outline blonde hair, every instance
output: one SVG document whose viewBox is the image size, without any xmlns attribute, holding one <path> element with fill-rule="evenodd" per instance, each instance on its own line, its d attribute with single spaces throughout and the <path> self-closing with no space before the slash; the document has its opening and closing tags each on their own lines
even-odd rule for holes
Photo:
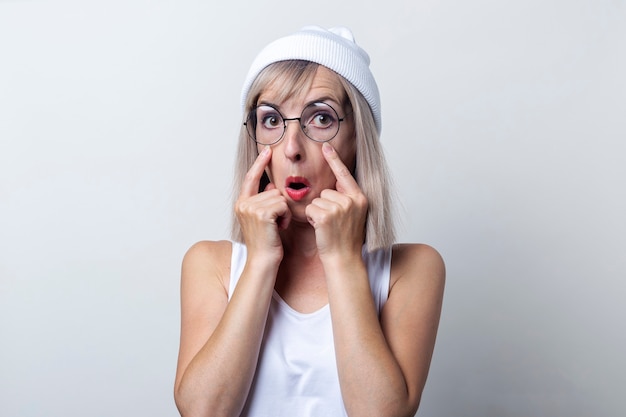
<svg viewBox="0 0 626 417">
<path fill-rule="evenodd" d="M 391 199 L 392 193 L 392 183 L 372 112 L 363 95 L 350 83 L 342 77 L 337 75 L 344 89 L 353 111 L 356 141 L 356 167 L 353 175 L 368 200 L 368 213 L 366 224 L 365 243 L 369 251 L 390 246 L 395 242 L 395 229 Z M 249 91 L 245 104 L 245 115 L 253 108 L 264 89 L 273 83 L 280 82 L 282 86 L 280 101 L 286 100 L 300 91 L 306 91 L 311 85 L 319 64 L 307 61 L 291 60 L 274 63 L 265 68 L 254 81 Z M 240 130 L 233 187 L 233 205 L 237 198 L 246 174 L 258 155 L 257 145 L 248 135 L 243 124 Z M 233 211 L 231 236 L 234 241 L 243 241 L 241 229 Z M 259 186 L 260 192 L 267 184 L 268 178 L 264 175 Z"/>
</svg>

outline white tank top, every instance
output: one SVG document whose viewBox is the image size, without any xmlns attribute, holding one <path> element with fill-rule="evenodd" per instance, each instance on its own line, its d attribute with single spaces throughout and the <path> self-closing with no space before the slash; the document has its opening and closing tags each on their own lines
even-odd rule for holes
<svg viewBox="0 0 626 417">
<path fill-rule="evenodd" d="M 255 376 L 242 416 L 251 417 L 311 417 L 346 416 L 340 389 L 335 356 L 329 304 L 312 313 L 304 314 L 293 309 L 274 291 L 271 303 Z M 371 290 L 379 314 L 388 297 L 390 277 L 391 249 L 385 249 L 369 252 L 364 249 L 362 253 L 367 267 Z M 242 243 L 232 242 L 232 249 L 229 299 L 236 286 L 245 264 L 247 253 L 246 247 Z"/>
</svg>

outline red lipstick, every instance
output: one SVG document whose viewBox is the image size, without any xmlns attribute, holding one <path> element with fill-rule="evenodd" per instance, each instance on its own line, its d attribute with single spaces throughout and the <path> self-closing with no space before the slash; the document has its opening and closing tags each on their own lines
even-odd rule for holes
<svg viewBox="0 0 626 417">
<path fill-rule="evenodd" d="M 291 199 L 295 201 L 299 201 L 307 195 L 310 190 L 310 184 L 306 178 L 297 176 L 291 176 L 286 179 L 285 184 L 285 190 L 288 195 Z"/>
</svg>

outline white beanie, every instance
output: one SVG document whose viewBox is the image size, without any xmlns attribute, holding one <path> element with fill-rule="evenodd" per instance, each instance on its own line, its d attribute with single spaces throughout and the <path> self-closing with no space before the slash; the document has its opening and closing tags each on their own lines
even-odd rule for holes
<svg viewBox="0 0 626 417">
<path fill-rule="evenodd" d="M 360 47 L 356 43 L 350 30 L 344 27 L 338 27 L 327 30 L 316 26 L 307 26 L 295 33 L 272 42 L 261 51 L 253 62 L 245 80 L 241 95 L 241 105 L 245 112 L 245 104 L 251 85 L 262 70 L 269 65 L 276 62 L 290 60 L 303 60 L 313 62 L 325 66 L 343 77 L 353 85 L 364 97 L 370 106 L 378 132 L 380 133 L 382 125 L 381 121 L 380 98 L 376 82 L 369 68 L 370 59 L 368 54 Z"/>
</svg>

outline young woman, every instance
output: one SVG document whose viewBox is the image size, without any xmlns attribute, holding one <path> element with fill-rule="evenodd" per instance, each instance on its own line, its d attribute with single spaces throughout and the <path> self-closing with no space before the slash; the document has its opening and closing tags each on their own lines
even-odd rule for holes
<svg viewBox="0 0 626 417">
<path fill-rule="evenodd" d="M 244 121 L 239 139 L 237 187 L 240 191 L 234 204 L 233 241 L 202 241 L 191 247 L 183 260 L 181 290 L 182 316 L 180 349 L 175 385 L 175 400 L 182 416 L 414 416 L 428 375 L 441 310 L 445 271 L 442 259 L 433 248 L 420 244 L 394 244 L 393 221 L 390 206 L 390 186 L 379 139 L 381 121 L 378 89 L 369 68 L 369 58 L 345 28 L 326 29 L 308 27 L 268 45 L 254 61 L 243 88 Z"/>
</svg>

